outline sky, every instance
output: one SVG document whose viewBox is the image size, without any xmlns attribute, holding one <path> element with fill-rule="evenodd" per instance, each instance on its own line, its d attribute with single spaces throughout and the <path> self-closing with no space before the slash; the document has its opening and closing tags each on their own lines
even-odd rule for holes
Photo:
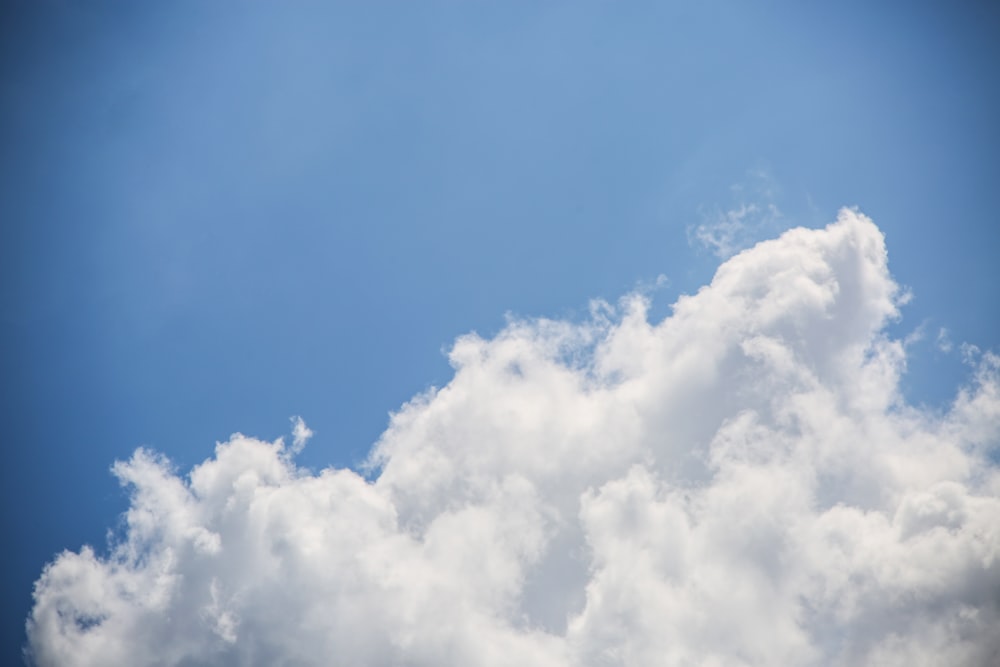
<svg viewBox="0 0 1000 667">
<path fill-rule="evenodd" d="M 987 631 L 1000 620 L 1000 406 L 998 400 L 1000 229 L 995 215 L 1000 143 L 1000 13 L 988 3 L 530 3 L 160 3 L 6 1 L 0 19 L 0 373 L 4 405 L 2 661 L 38 664 L 327 664 L 334 654 L 345 664 L 493 664 L 516 655 L 520 664 L 985 664 L 1000 648 Z"/>
</svg>

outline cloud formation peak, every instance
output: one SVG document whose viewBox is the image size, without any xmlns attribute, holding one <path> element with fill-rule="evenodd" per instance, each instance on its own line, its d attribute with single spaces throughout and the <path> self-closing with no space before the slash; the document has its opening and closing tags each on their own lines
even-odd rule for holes
<svg viewBox="0 0 1000 667">
<path fill-rule="evenodd" d="M 177 475 L 163 458 L 142 449 L 113 470 L 133 494 L 123 537 L 104 559 L 88 548 L 58 555 L 38 580 L 28 627 L 31 657 L 39 665 L 326 665 L 332 664 L 481 665 L 986 665 L 1000 658 L 1000 474 L 990 458 L 1000 442 L 1000 359 L 980 352 L 974 376 L 944 415 L 909 406 L 898 392 L 906 348 L 884 332 L 897 313 L 900 291 L 889 275 L 883 235 L 867 217 L 848 209 L 822 230 L 794 229 L 730 258 L 699 293 L 679 299 L 668 318 L 650 323 L 643 296 L 627 296 L 617 307 L 595 302 L 588 322 L 514 321 L 493 339 L 459 337 L 449 355 L 456 374 L 445 387 L 416 397 L 398 411 L 370 454 L 373 481 L 350 470 L 307 471 L 295 465 L 294 453 L 312 432 L 296 420 L 293 447 L 235 435 L 186 476 Z"/>
</svg>

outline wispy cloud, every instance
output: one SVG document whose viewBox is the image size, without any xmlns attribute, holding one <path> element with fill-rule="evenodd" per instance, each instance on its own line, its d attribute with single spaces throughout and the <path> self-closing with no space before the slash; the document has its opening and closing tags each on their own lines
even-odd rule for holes
<svg viewBox="0 0 1000 667">
<path fill-rule="evenodd" d="M 745 180 L 730 187 L 730 203 L 725 206 L 702 207 L 700 212 L 701 222 L 688 228 L 688 238 L 690 243 L 703 246 L 720 258 L 725 259 L 776 233 L 783 215 L 776 203 L 777 185 L 767 170 L 762 167 L 748 171 Z"/>
<path fill-rule="evenodd" d="M 941 352 L 950 353 L 954 347 L 950 337 L 950 333 L 948 329 L 944 327 L 941 327 L 938 332 L 936 339 L 936 345 Z"/>
<path fill-rule="evenodd" d="M 133 493 L 123 538 L 104 559 L 87 548 L 58 555 L 38 580 L 29 624 L 30 652 L 37 665 L 389 665 L 664 665 L 991 664 L 1000 649 L 1000 521 L 1000 473 L 988 458 L 1000 439 L 1000 359 L 988 352 L 968 352 L 975 374 L 944 415 L 905 405 L 898 384 L 908 349 L 884 330 L 897 313 L 901 292 L 889 275 L 883 237 L 871 220 L 844 210 L 836 223 L 819 230 L 794 229 L 724 262 L 710 285 L 677 301 L 670 317 L 651 323 L 641 293 L 596 310 L 590 322 L 513 321 L 493 339 L 463 336 L 452 347 L 453 380 L 401 407 L 372 452 L 373 482 L 349 470 L 307 471 L 296 467 L 283 444 L 235 435 L 184 477 L 164 460 L 142 449 L 114 471 Z M 302 447 L 309 429 L 295 419 L 293 448 Z"/>
<path fill-rule="evenodd" d="M 291 419 L 293 427 L 292 432 L 293 439 L 292 450 L 295 453 L 300 452 L 305 446 L 308 440 L 312 438 L 314 434 L 312 430 L 308 428 L 303 419 L 297 416 Z"/>
</svg>

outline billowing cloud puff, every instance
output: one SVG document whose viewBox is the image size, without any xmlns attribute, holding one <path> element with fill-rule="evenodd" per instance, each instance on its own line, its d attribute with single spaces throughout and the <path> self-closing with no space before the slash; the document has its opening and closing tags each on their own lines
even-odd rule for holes
<svg viewBox="0 0 1000 667">
<path fill-rule="evenodd" d="M 900 300 L 879 229 L 858 212 L 846 211 L 823 230 L 795 229 L 730 258 L 699 293 L 679 299 L 668 318 L 652 324 L 643 297 L 626 297 L 618 308 L 596 303 L 588 322 L 515 321 L 493 339 L 464 335 L 451 349 L 452 381 L 403 405 L 371 452 L 368 475 L 333 468 L 315 474 L 296 466 L 293 456 L 311 432 L 296 420 L 292 447 L 235 435 L 184 477 L 153 452 L 141 450 L 113 471 L 133 491 L 123 536 L 105 559 L 88 549 L 60 554 L 40 575 L 28 624 L 31 658 L 39 665 L 177 665 L 1000 665 L 1000 473 L 993 459 L 1000 437 L 1000 359 L 980 352 L 972 380 L 945 414 L 909 406 L 898 392 L 905 347 L 884 332 Z"/>
</svg>

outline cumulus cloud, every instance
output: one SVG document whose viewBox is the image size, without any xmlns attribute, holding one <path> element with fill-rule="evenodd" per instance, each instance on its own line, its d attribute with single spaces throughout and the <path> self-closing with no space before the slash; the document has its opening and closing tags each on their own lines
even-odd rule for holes
<svg viewBox="0 0 1000 667">
<path fill-rule="evenodd" d="M 676 302 L 669 317 L 651 323 L 645 296 L 629 296 L 616 306 L 596 302 L 587 322 L 514 321 L 492 339 L 463 335 L 451 348 L 452 381 L 403 405 L 372 450 L 367 478 L 347 469 L 304 471 L 284 444 L 235 435 L 187 475 L 179 475 L 163 457 L 142 449 L 113 471 L 132 492 L 124 536 L 101 558 L 88 548 L 58 555 L 37 580 L 28 626 L 30 657 L 39 666 L 58 665 L 968 665 L 1000 665 L 1000 472 L 990 461 L 1000 441 L 1000 358 L 978 352 L 973 376 L 945 414 L 925 412 L 904 402 L 898 386 L 907 348 L 884 331 L 898 313 L 900 291 L 889 275 L 883 237 L 871 220 L 847 209 L 825 230 L 794 229 L 725 261 L 710 284 Z M 309 431 L 296 420 L 294 450 Z"/>
</svg>

